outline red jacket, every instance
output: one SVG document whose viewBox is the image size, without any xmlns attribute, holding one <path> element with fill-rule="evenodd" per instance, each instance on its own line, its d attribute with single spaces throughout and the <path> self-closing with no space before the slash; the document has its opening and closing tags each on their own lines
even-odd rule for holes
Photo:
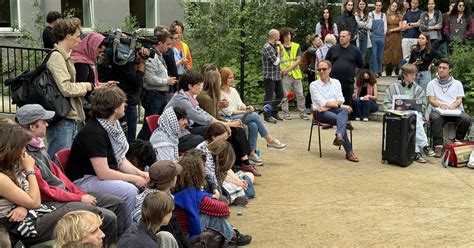
<svg viewBox="0 0 474 248">
<path fill-rule="evenodd" d="M 56 201 L 57 202 L 78 202 L 82 201 L 82 196 L 88 193 L 83 191 L 73 184 L 62 172 L 57 165 L 50 161 L 50 168 L 53 174 L 59 178 L 64 184 L 66 188 L 66 190 L 61 189 L 61 188 L 49 185 L 43 178 L 41 172 L 38 167 L 35 166 L 35 174 L 41 194 L 41 198 L 42 202 Z"/>
</svg>

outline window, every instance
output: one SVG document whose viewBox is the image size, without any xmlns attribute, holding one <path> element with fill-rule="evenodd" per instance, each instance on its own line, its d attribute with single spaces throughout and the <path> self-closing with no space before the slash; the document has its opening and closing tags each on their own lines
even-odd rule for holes
<svg viewBox="0 0 474 248">
<path fill-rule="evenodd" d="M 72 16 L 81 19 L 83 28 L 84 27 L 92 27 L 93 19 L 93 0 L 81 0 L 83 1 L 75 0 L 61 0 L 61 11 L 64 17 L 65 16 Z"/>
<path fill-rule="evenodd" d="M 10 28 L 14 22 L 18 22 L 19 20 L 19 15 L 18 0 L 0 0 L 0 29 L 3 28 Z"/>
<path fill-rule="evenodd" d="M 156 16 L 157 11 L 155 11 L 157 2 L 156 0 L 129 0 L 130 15 L 136 17 L 140 28 L 153 28 L 157 25 L 156 22 Z"/>
</svg>

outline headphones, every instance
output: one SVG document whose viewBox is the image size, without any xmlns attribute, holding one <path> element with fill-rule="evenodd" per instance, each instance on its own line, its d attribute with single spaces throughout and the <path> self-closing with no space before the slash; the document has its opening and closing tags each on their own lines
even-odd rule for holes
<svg viewBox="0 0 474 248">
<path fill-rule="evenodd" d="M 400 83 L 403 87 L 407 86 L 409 90 L 410 89 L 413 87 L 413 84 L 411 84 L 407 85 L 402 79 L 400 82 Z"/>
</svg>

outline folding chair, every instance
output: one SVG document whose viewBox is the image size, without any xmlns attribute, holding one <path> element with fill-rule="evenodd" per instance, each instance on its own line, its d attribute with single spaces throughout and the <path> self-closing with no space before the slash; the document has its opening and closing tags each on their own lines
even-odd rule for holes
<svg viewBox="0 0 474 248">
<path fill-rule="evenodd" d="M 55 153 L 55 157 L 58 164 L 63 173 L 65 173 L 65 169 L 66 169 L 70 152 L 71 148 L 65 148 Z"/>
<path fill-rule="evenodd" d="M 149 130 L 151 134 L 153 133 L 155 129 L 159 127 L 158 120 L 160 116 L 161 115 L 155 114 L 146 117 L 146 121 L 149 128 Z"/>
<path fill-rule="evenodd" d="M 332 127 L 336 125 L 337 124 L 326 123 L 320 122 L 316 117 L 316 112 L 313 112 L 313 116 L 311 124 L 310 134 L 309 136 L 308 151 L 310 151 L 311 142 L 313 129 L 314 126 L 318 126 L 318 134 L 319 154 L 321 158 L 322 156 L 321 142 L 321 138 L 320 131 L 321 127 Z M 352 129 L 350 129 L 350 140 L 352 144 Z M 351 124 L 351 120 L 347 122 L 348 125 Z M 341 146 L 339 146 L 339 151 L 341 148 Z"/>
</svg>

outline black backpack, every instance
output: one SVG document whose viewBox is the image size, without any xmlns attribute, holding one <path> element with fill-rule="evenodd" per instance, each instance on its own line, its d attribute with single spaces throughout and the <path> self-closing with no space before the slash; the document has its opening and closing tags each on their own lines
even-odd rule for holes
<svg viewBox="0 0 474 248">
<path fill-rule="evenodd" d="M 50 57 L 53 52 L 58 52 L 57 50 L 53 50 L 47 54 L 41 65 L 32 71 L 26 71 L 15 78 L 6 80 L 4 83 L 5 86 L 9 86 L 11 90 L 12 103 L 20 107 L 27 104 L 40 104 L 44 109 L 56 112 L 55 113 L 54 120 L 59 120 L 65 118 L 71 110 L 71 106 L 68 98 L 64 97 L 60 91 L 54 79 L 46 65 Z"/>
</svg>

